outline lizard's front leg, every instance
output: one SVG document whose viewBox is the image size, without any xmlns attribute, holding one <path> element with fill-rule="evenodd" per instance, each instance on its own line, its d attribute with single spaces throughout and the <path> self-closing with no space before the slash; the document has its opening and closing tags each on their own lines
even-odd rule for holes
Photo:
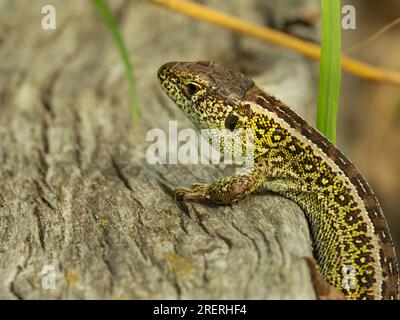
<svg viewBox="0 0 400 320">
<path fill-rule="evenodd" d="M 202 200 L 208 200 L 220 204 L 229 204 L 234 202 L 246 195 L 254 191 L 261 186 L 266 178 L 262 163 L 261 165 L 256 159 L 251 169 L 245 171 L 219 180 L 209 185 L 205 184 L 195 184 L 190 188 L 177 188 L 175 191 L 177 200 L 185 200 L 185 199 L 197 201 Z"/>
</svg>

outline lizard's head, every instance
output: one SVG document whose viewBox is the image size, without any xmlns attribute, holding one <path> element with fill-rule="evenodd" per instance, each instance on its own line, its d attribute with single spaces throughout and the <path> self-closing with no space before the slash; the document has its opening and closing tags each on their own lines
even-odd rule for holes
<svg viewBox="0 0 400 320">
<path fill-rule="evenodd" d="M 234 73 L 230 70 L 212 62 L 206 61 L 202 62 L 175 62 L 167 63 L 160 67 L 158 74 L 158 78 L 163 88 L 167 94 L 195 125 L 199 129 L 234 129 L 237 121 L 232 115 L 247 91 L 254 87 L 254 82 L 250 79 L 241 74 Z"/>
</svg>

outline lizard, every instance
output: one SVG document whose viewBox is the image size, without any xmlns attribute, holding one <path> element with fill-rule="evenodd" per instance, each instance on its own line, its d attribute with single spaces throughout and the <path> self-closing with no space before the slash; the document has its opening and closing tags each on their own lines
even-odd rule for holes
<svg viewBox="0 0 400 320">
<path fill-rule="evenodd" d="M 314 255 L 324 278 L 330 285 L 338 289 L 348 299 L 399 299 L 398 293 L 399 279 L 398 265 L 392 238 L 379 202 L 368 184 L 357 168 L 336 146 L 279 99 L 259 88 L 252 79 L 214 62 L 208 61 L 192 62 L 168 62 L 158 69 L 158 80 L 163 90 L 191 121 L 198 130 L 209 129 L 209 141 L 218 140 L 220 151 L 225 150 L 220 131 L 250 130 L 253 134 L 254 160 L 251 169 L 221 179 L 209 184 L 196 183 L 190 188 L 179 188 L 175 190 L 177 199 L 212 202 L 223 205 L 231 204 L 262 187 L 296 202 L 304 211 L 310 228 Z M 352 277 L 349 284 L 348 276 Z"/>
</svg>

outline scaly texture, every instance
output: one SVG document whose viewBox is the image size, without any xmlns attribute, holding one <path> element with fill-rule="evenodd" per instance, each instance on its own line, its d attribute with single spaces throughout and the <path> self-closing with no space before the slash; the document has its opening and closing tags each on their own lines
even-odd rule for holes
<svg viewBox="0 0 400 320">
<path fill-rule="evenodd" d="M 398 267 L 390 233 L 378 202 L 368 184 L 352 163 L 331 143 L 282 102 L 258 88 L 251 79 L 208 61 L 194 62 L 167 63 L 160 68 L 158 74 L 161 85 L 169 96 L 199 129 L 208 129 L 207 135 L 211 142 L 218 144 L 221 151 L 237 154 L 237 147 L 224 143 L 225 131 L 251 130 L 254 147 L 254 162 L 251 169 L 217 181 L 210 185 L 196 184 L 190 189 L 180 188 L 176 191 L 178 198 L 197 200 L 207 199 L 220 204 L 229 204 L 262 186 L 273 192 L 283 195 L 299 204 L 305 212 L 308 219 L 314 243 L 314 252 L 322 273 L 329 283 L 342 291 L 345 296 L 351 299 L 398 299 Z M 249 145 L 241 145 L 241 151 L 246 151 Z"/>
</svg>

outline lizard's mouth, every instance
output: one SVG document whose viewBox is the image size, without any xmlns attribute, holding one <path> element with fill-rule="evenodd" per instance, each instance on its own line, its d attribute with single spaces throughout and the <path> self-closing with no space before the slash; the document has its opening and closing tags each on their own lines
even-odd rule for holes
<svg viewBox="0 0 400 320">
<path fill-rule="evenodd" d="M 161 86 L 168 96 L 175 102 L 176 100 L 172 93 L 174 92 L 178 92 L 177 88 L 178 86 L 178 82 L 175 75 L 174 70 L 174 66 L 178 63 L 176 62 L 171 62 L 163 64 L 159 69 L 157 74 L 159 82 Z"/>
</svg>

